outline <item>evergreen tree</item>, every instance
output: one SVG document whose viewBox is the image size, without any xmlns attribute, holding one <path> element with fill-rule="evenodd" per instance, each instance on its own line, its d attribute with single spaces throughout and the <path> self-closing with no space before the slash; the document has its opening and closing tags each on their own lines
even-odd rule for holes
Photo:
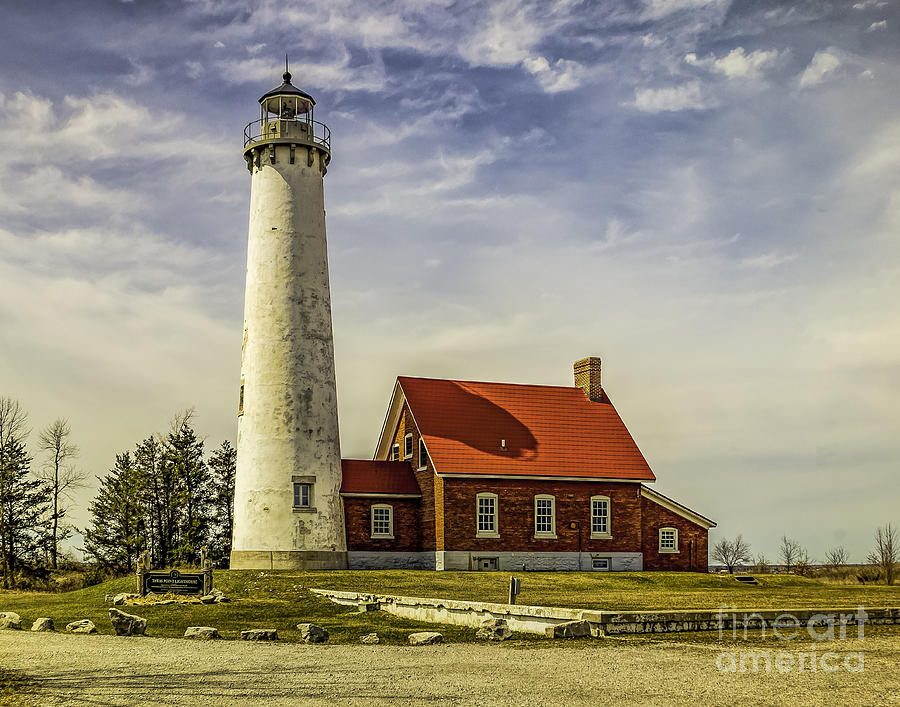
<svg viewBox="0 0 900 707">
<path fill-rule="evenodd" d="M 90 504 L 91 526 L 85 533 L 85 552 L 102 564 L 130 571 L 135 567 L 136 560 L 145 545 L 145 498 L 142 475 L 134 466 L 131 453 L 117 454 L 115 467 L 103 478 L 98 478 L 100 485 L 97 495 Z"/>
<path fill-rule="evenodd" d="M 213 499 L 213 523 L 214 527 L 213 542 L 213 556 L 218 558 L 220 566 L 226 566 L 230 555 L 233 530 L 236 459 L 236 449 L 226 440 L 211 456 L 209 462 L 212 484 L 215 491 Z"/>
<path fill-rule="evenodd" d="M 42 481 L 32 478 L 30 472 L 31 460 L 22 441 L 10 435 L 0 447 L 0 565 L 3 571 L 4 587 L 9 588 L 12 575 L 24 562 L 35 559 L 44 542 L 44 517 L 49 508 L 47 489 Z"/>
<path fill-rule="evenodd" d="M 174 483 L 175 497 L 178 501 L 177 530 L 173 543 L 175 563 L 196 564 L 199 560 L 199 550 L 210 541 L 211 517 L 213 491 L 210 481 L 209 469 L 204 460 L 204 443 L 196 435 L 191 425 L 193 410 L 176 416 L 166 439 L 164 464 Z"/>
</svg>

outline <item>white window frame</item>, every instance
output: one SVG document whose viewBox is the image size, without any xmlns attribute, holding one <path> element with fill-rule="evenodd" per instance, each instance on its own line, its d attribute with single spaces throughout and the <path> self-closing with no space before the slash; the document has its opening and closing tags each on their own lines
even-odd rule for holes
<svg viewBox="0 0 900 707">
<path fill-rule="evenodd" d="M 293 494 L 293 508 L 307 510 L 314 509 L 313 494 L 313 484 L 308 482 L 295 481 L 292 488 Z M 303 488 L 307 488 L 307 502 L 303 504 Z"/>
<path fill-rule="evenodd" d="M 404 460 L 412 459 L 413 455 L 413 437 L 412 433 L 407 433 L 404 437 L 404 441 L 403 456 Z"/>
<path fill-rule="evenodd" d="M 679 547 L 678 529 L 670 526 L 668 526 L 659 528 L 659 553 L 680 553 Z M 664 545 L 663 540 L 663 534 L 667 531 L 671 531 L 673 535 L 673 542 L 671 548 L 668 544 Z"/>
<path fill-rule="evenodd" d="M 595 495 L 590 497 L 590 527 L 591 531 L 590 535 L 591 539 L 612 539 L 611 528 L 611 501 L 608 496 L 600 495 Z M 594 510 L 594 501 L 602 502 L 606 501 L 606 532 L 598 531 L 594 531 L 594 520 L 604 516 L 595 515 Z"/>
<path fill-rule="evenodd" d="M 534 537 L 540 539 L 557 539 L 556 526 L 556 507 L 555 496 L 548 494 L 539 494 L 534 497 Z M 539 501 L 550 501 L 550 518 L 551 530 L 547 531 L 538 529 L 538 513 Z"/>
<path fill-rule="evenodd" d="M 372 504 L 370 511 L 370 524 L 371 538 L 376 539 L 394 539 L 394 519 L 393 506 L 390 504 Z M 387 516 L 388 532 L 376 532 L 375 520 L 376 510 L 387 510 Z M 384 522 L 382 519 L 378 522 Z"/>
<path fill-rule="evenodd" d="M 395 443 L 391 446 L 390 457 L 389 457 L 390 461 L 400 461 L 400 443 Z"/>
<path fill-rule="evenodd" d="M 428 454 L 427 449 L 424 442 L 424 439 L 420 437 L 419 441 L 419 445 L 417 470 L 423 470 L 427 469 L 428 465 Z"/>
<path fill-rule="evenodd" d="M 483 492 L 476 495 L 475 504 L 475 522 L 476 537 L 483 538 L 499 538 L 499 500 L 497 494 L 488 492 Z M 482 515 L 488 516 L 481 513 L 481 499 L 493 500 L 493 530 L 480 530 Z"/>
</svg>

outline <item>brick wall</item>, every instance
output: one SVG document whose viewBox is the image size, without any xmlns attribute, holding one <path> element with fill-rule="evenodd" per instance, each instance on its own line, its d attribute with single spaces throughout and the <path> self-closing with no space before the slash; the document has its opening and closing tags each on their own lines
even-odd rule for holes
<svg viewBox="0 0 900 707">
<path fill-rule="evenodd" d="M 641 507 L 638 484 L 617 483 L 444 478 L 444 550 L 465 550 L 531 552 L 583 551 L 588 552 L 639 552 L 641 545 Z M 499 538 L 476 538 L 476 495 L 482 492 L 496 493 L 498 497 Z M 534 499 L 537 494 L 555 495 L 557 539 L 534 538 Z M 610 517 L 611 539 L 590 539 L 590 499 L 594 494 L 610 497 Z"/>
<path fill-rule="evenodd" d="M 413 435 L 413 457 L 410 462 L 422 494 L 419 510 L 419 519 L 421 531 L 421 550 L 436 550 L 435 508 L 436 500 L 436 480 L 429 460 L 428 468 L 418 471 L 418 457 L 419 433 L 409 409 L 408 403 L 405 403 L 393 436 L 392 444 L 396 443 L 400 445 L 400 459 L 403 460 L 404 444 L 405 435 L 409 433 Z"/>
<path fill-rule="evenodd" d="M 420 499 L 381 498 L 366 498 L 347 497 L 343 498 L 348 550 L 355 551 L 421 551 L 420 512 Z M 371 507 L 376 504 L 390 504 L 393 508 L 393 539 L 371 538 Z"/>
<path fill-rule="evenodd" d="M 641 548 L 643 555 L 643 566 L 645 570 L 708 571 L 708 530 L 692 522 L 647 498 L 642 498 L 641 508 L 643 541 Z M 678 553 L 659 553 L 659 531 L 660 527 L 674 527 L 678 529 Z"/>
</svg>

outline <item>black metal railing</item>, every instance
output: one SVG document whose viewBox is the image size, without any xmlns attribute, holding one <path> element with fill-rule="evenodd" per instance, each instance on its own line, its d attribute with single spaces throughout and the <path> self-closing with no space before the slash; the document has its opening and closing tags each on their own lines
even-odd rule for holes
<svg viewBox="0 0 900 707">
<path fill-rule="evenodd" d="M 269 119 L 259 119 L 251 122 L 245 127 L 243 144 L 245 148 L 255 142 L 276 139 L 301 143 L 306 142 L 322 146 L 330 153 L 331 149 L 330 145 L 331 137 L 330 129 L 322 122 L 299 119 L 273 118 Z"/>
</svg>

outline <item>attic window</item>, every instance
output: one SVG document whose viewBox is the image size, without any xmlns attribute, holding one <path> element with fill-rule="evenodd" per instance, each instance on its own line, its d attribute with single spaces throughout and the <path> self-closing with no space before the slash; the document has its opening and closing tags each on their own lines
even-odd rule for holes
<svg viewBox="0 0 900 707">
<path fill-rule="evenodd" d="M 427 468 L 428 464 L 428 454 L 425 445 L 424 441 L 421 437 L 419 440 L 418 468 L 423 469 Z"/>
<path fill-rule="evenodd" d="M 400 458 L 400 447 L 399 443 L 394 443 L 391 448 L 390 459 L 392 461 L 398 461 Z"/>
<path fill-rule="evenodd" d="M 411 459 L 413 455 L 413 435 L 409 433 L 404 436 L 404 459 Z"/>
</svg>

